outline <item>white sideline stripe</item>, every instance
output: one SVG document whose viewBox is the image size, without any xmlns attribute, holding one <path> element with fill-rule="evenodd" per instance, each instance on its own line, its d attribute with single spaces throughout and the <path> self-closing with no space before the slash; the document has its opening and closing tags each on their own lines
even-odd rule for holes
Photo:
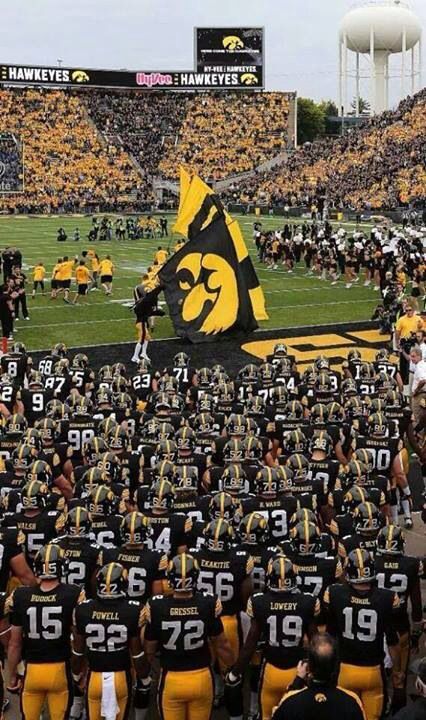
<svg viewBox="0 0 426 720">
<path fill-rule="evenodd" d="M 307 308 L 327 306 L 353 304 L 354 300 L 349 300 L 347 301 L 325 303 L 314 303 L 298 305 L 285 305 L 269 306 L 268 309 L 286 309 Z M 70 325 L 78 325 L 95 324 L 117 322 L 122 322 L 126 320 L 126 318 L 108 318 L 104 319 L 79 321 L 67 323 Z M 42 328 L 46 329 L 54 327 L 59 327 L 63 326 L 63 322 L 60 323 L 54 323 L 37 325 L 21 326 L 20 325 L 19 330 Z M 377 299 L 374 298 L 368 299 L 357 300 L 358 303 L 375 303 Z M 274 330 L 274 328 L 261 328 L 263 329 Z M 348 324 L 348 322 L 340 323 L 341 324 Z M 309 326 L 301 326 L 305 328 Z M 80 306 L 87 308 L 87 306 Z M 333 323 L 333 325 L 337 324 L 339 323 Z"/>
</svg>

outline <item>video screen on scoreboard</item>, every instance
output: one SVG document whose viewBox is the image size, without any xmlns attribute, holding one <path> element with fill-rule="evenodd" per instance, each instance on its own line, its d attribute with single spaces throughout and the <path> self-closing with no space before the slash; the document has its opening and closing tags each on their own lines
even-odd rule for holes
<svg viewBox="0 0 426 720">
<path fill-rule="evenodd" d="M 198 73 L 213 67 L 226 71 L 225 69 L 255 67 L 256 73 L 260 80 L 259 84 L 263 84 L 263 65 L 264 33 L 263 28 L 195 28 L 195 62 Z"/>
</svg>

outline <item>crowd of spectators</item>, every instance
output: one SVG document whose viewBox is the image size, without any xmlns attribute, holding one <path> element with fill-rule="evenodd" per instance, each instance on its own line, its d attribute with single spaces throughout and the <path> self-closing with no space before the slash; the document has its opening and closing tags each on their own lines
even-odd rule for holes
<svg viewBox="0 0 426 720">
<path fill-rule="evenodd" d="M 169 145 L 174 146 L 186 113 L 189 94 L 185 93 L 147 92 L 91 90 L 80 95 L 87 108 L 90 116 L 98 129 L 108 141 L 122 148 L 136 160 L 140 169 L 140 176 L 138 188 L 138 199 L 151 204 L 155 200 L 152 191 L 152 177 L 158 174 L 158 163 L 163 153 L 167 152 Z"/>
<path fill-rule="evenodd" d="M 173 179 L 177 177 L 178 169 L 181 164 L 190 171 L 202 174 L 207 180 L 217 180 L 254 169 L 263 162 L 287 149 L 288 133 L 289 98 L 285 93 L 218 93 L 193 95 L 188 102 L 186 115 L 181 128 L 177 144 L 170 147 L 160 162 L 159 167 L 161 175 Z"/>
<path fill-rule="evenodd" d="M 288 148 L 291 98 L 284 93 L 176 93 L 106 90 L 74 91 L 31 89 L 0 90 L 1 132 L 14 133 L 25 148 L 25 189 L 23 193 L 2 195 L 0 212 L 48 212 L 150 210 L 157 205 L 152 183 L 155 176 L 176 181 L 180 165 L 212 182 L 236 175 L 234 182 L 222 195 L 225 201 L 290 206 L 311 205 L 324 197 L 329 208 L 390 209 L 426 199 L 425 143 L 426 131 L 426 90 L 401 102 L 397 110 L 383 113 L 337 139 L 327 138 L 304 145 L 289 156 L 285 163 L 265 172 L 258 172 L 259 166 Z M 9 155 L 1 167 L 11 167 L 9 156 L 12 149 L 6 144 L 3 149 Z M 238 179 L 238 174 L 254 171 L 249 177 Z"/>
<path fill-rule="evenodd" d="M 271 172 L 252 178 L 229 189 L 227 199 L 232 201 L 265 203 L 271 205 L 311 205 L 320 196 L 325 196 L 331 205 L 338 208 L 369 209 L 391 209 L 414 201 L 426 199 L 426 173 L 424 163 L 426 148 L 426 88 L 419 93 L 401 102 L 396 110 L 383 113 L 368 120 L 360 127 L 347 132 L 343 137 L 322 139 L 302 146 L 290 156 L 285 164 L 278 167 Z"/>
<path fill-rule="evenodd" d="M 33 89 L 16 90 L 0 90 L 0 131 L 14 132 L 21 137 L 24 147 L 25 177 L 25 194 L 4 195 L 0 200 L 0 210 L 28 212 L 55 212 L 59 209 L 71 211 L 75 209 L 90 211 L 94 206 L 107 203 L 113 207 L 119 202 L 120 196 L 133 192 L 140 179 L 126 154 L 115 146 L 107 146 L 101 143 L 97 131 L 87 117 L 85 108 L 80 99 L 65 91 Z"/>
</svg>

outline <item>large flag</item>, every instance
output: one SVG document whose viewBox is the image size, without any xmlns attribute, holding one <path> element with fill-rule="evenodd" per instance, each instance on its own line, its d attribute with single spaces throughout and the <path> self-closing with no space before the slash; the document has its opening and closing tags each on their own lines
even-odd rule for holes
<svg viewBox="0 0 426 720">
<path fill-rule="evenodd" d="M 181 175 L 181 190 L 185 190 L 185 197 L 181 199 L 178 216 L 173 229 L 188 238 L 188 242 L 161 269 L 159 276 L 177 336 L 196 342 L 214 340 L 218 334 L 239 331 L 247 333 L 257 328 L 257 320 L 267 319 L 264 297 L 242 235 L 238 223 L 227 214 L 214 192 L 199 177 L 193 177 L 188 187 L 185 177 Z M 186 186 L 182 186 L 182 176 Z"/>
</svg>

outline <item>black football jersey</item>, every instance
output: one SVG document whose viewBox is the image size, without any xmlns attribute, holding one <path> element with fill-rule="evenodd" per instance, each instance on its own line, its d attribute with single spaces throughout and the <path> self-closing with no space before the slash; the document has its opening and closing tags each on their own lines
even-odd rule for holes
<svg viewBox="0 0 426 720">
<path fill-rule="evenodd" d="M 422 617 L 421 594 L 418 585 L 420 580 L 424 575 L 424 568 L 422 560 L 414 557 L 405 555 L 377 554 L 375 560 L 376 575 L 378 587 L 387 589 L 393 591 L 398 595 L 400 602 L 400 612 L 397 619 L 397 627 L 400 632 L 409 632 L 410 625 L 409 623 L 407 602 L 412 593 L 415 586 L 417 586 L 418 592 L 418 607 L 414 608 L 412 599 L 412 615 L 416 620 L 420 621 Z"/>
<path fill-rule="evenodd" d="M 91 532 L 96 543 L 104 547 L 108 547 L 119 546 L 121 542 L 120 527 L 123 518 L 119 515 L 111 515 L 107 516 L 93 515 L 92 517 Z"/>
<path fill-rule="evenodd" d="M 244 499 L 241 502 L 243 516 L 253 512 L 261 514 L 268 522 L 271 540 L 271 542 L 280 542 L 288 537 L 288 526 L 289 518 L 297 511 L 297 501 L 295 497 L 290 495 L 274 498 L 264 498 L 257 496 Z"/>
<path fill-rule="evenodd" d="M 2 374 L 7 374 L 13 381 L 14 385 L 18 386 L 23 384 L 26 375 L 32 363 L 31 359 L 28 355 L 11 353 L 2 356 L 0 359 L 0 363 Z"/>
<path fill-rule="evenodd" d="M 44 386 L 47 390 L 51 391 L 54 397 L 58 399 L 63 403 L 69 395 L 72 387 L 71 378 L 68 374 L 60 375 L 53 374 L 45 378 Z"/>
<path fill-rule="evenodd" d="M 353 443 L 353 449 L 364 448 L 370 451 L 373 456 L 373 467 L 376 472 L 389 477 L 391 472 L 393 461 L 403 447 L 402 441 L 397 438 L 381 438 L 379 439 L 359 434 Z"/>
<path fill-rule="evenodd" d="M 243 581 L 250 576 L 253 569 L 253 561 L 250 555 L 245 551 L 233 549 L 227 552 L 214 552 L 203 546 L 193 554 L 197 559 L 200 569 L 198 581 L 198 589 L 216 595 L 222 603 L 223 609 L 223 615 L 234 615 L 242 610 L 240 591 Z"/>
<path fill-rule="evenodd" d="M 144 603 L 152 596 L 152 590 L 153 582 L 157 580 L 162 580 L 166 577 L 165 572 L 167 568 L 168 562 L 167 556 L 159 551 L 150 549 L 147 547 L 136 547 L 122 546 L 118 548 L 109 548 L 101 550 L 98 557 L 98 565 L 100 566 L 112 562 L 120 563 L 127 571 L 128 575 L 128 588 L 127 595 L 133 600 Z"/>
<path fill-rule="evenodd" d="M 39 514 L 31 516 L 27 515 L 23 512 L 19 512 L 5 517 L 5 522 L 8 527 L 15 528 L 23 533 L 23 546 L 28 561 L 32 561 L 39 549 L 59 535 L 63 525 L 63 516 L 60 511 L 52 510 L 43 510 Z"/>
<path fill-rule="evenodd" d="M 45 377 L 50 376 L 53 372 L 54 367 L 57 362 L 59 358 L 51 355 L 47 355 L 39 361 L 38 367 L 38 371 Z"/>
<path fill-rule="evenodd" d="M 11 624 L 22 628 L 23 642 L 22 657 L 29 663 L 55 663 L 67 661 L 71 658 L 71 633 L 73 613 L 79 599 L 83 599 L 79 586 L 60 583 L 54 590 L 44 591 L 39 587 L 26 587 L 22 586 L 15 589 L 9 600 Z"/>
<path fill-rule="evenodd" d="M 143 622 L 143 613 L 139 603 L 127 598 L 118 598 L 114 600 L 103 601 L 97 598 L 81 602 L 75 610 L 75 624 L 78 634 L 84 637 L 86 641 L 86 655 L 90 671 L 105 673 L 125 671 L 130 671 L 131 665 L 129 646 L 130 640 L 140 635 Z"/>
<path fill-rule="evenodd" d="M 0 529 L 0 592 L 6 591 L 11 573 L 10 561 L 14 558 L 22 554 L 25 539 L 21 531 L 15 528 L 7 528 L 5 527 Z"/>
<path fill-rule="evenodd" d="M 39 388 L 29 388 L 18 391 L 17 398 L 21 400 L 24 406 L 25 416 L 27 419 L 30 426 L 33 426 L 37 420 L 45 417 L 47 404 L 54 396 L 51 390 Z"/>
<path fill-rule="evenodd" d="M 90 597 L 92 592 L 91 585 L 91 579 L 97 566 L 97 559 L 101 549 L 99 545 L 88 538 L 82 537 L 63 536 L 53 541 L 60 546 L 63 551 L 65 560 L 65 567 L 64 576 L 68 584 L 73 584 L 77 585 L 85 591 L 86 596 Z"/>
<path fill-rule="evenodd" d="M 72 416 L 67 423 L 67 433 L 66 442 L 72 447 L 73 453 L 76 463 L 82 463 L 82 452 L 83 446 L 91 440 L 96 434 L 98 424 L 97 420 L 89 415 L 84 416 Z"/>
<path fill-rule="evenodd" d="M 256 545 L 241 543 L 237 549 L 247 552 L 253 560 L 253 569 L 251 574 L 253 590 L 253 593 L 263 592 L 265 588 L 266 571 L 268 566 L 269 560 L 275 556 L 277 552 L 277 547 L 270 545 Z"/>
<path fill-rule="evenodd" d="M 265 592 L 254 594 L 249 600 L 247 607 L 247 614 L 257 622 L 261 629 L 261 637 L 265 642 L 263 653 L 264 660 L 281 669 L 295 668 L 304 655 L 303 639 L 310 626 L 314 623 L 320 612 L 320 601 L 312 595 L 299 592 L 273 592 L 269 590 Z"/>
<path fill-rule="evenodd" d="M 222 608 L 219 600 L 207 593 L 197 592 L 192 597 L 179 599 L 173 597 L 155 596 L 146 604 L 145 614 L 147 622 L 145 633 L 145 639 L 158 642 L 160 654 L 160 664 L 163 671 L 187 671 L 210 667 L 211 659 L 208 640 L 218 636 L 223 632 L 223 626 L 220 617 Z"/>
<path fill-rule="evenodd" d="M 352 551 L 358 548 L 368 550 L 373 557 L 375 556 L 377 548 L 377 533 L 371 536 L 363 536 L 356 532 L 351 535 L 342 538 L 339 543 L 339 555 L 344 558 L 348 556 Z"/>
<path fill-rule="evenodd" d="M 13 413 L 14 411 L 17 395 L 17 389 L 14 385 L 10 384 L 2 384 L 0 387 L 0 403 L 4 405 L 10 413 Z"/>
<path fill-rule="evenodd" d="M 149 510 L 145 513 L 149 519 L 152 533 L 149 539 L 149 545 L 154 549 L 172 557 L 176 555 L 179 547 L 187 546 L 192 523 L 183 513 L 177 513 L 173 512 L 162 515 L 158 515 Z"/>
<path fill-rule="evenodd" d="M 397 640 L 395 629 L 395 617 L 399 607 L 399 600 L 397 595 L 391 591 L 375 587 L 364 593 L 359 592 L 349 585 L 339 584 L 333 584 L 326 590 L 323 601 L 329 624 L 335 628 L 339 640 L 340 658 L 343 663 L 361 666 L 380 666 L 384 657 L 384 642 L 385 634 L 389 645 L 395 644 Z"/>
<path fill-rule="evenodd" d="M 311 594 L 321 600 L 327 587 L 339 580 L 343 573 L 343 571 L 340 559 L 333 557 L 317 557 L 314 555 L 297 555 L 292 559 L 297 575 L 297 583 L 301 591 Z"/>
<path fill-rule="evenodd" d="M 146 401 L 153 390 L 153 381 L 154 377 L 152 373 L 148 372 L 143 374 L 139 373 L 132 376 L 130 380 L 132 389 L 134 394 L 138 400 Z"/>
</svg>

